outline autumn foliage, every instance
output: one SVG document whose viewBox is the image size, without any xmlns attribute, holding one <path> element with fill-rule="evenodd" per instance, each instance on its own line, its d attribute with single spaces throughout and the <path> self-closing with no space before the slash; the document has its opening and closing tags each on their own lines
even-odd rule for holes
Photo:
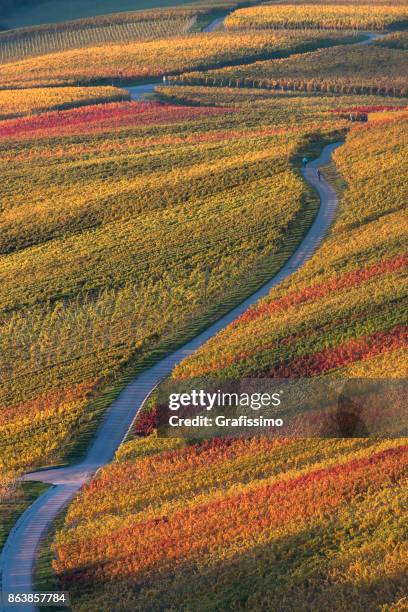
<svg viewBox="0 0 408 612">
<path fill-rule="evenodd" d="M 406 370 L 403 351 L 406 347 L 406 283 L 408 263 L 406 251 L 406 187 L 403 177 L 406 164 L 407 120 L 402 118 L 392 119 L 392 112 L 387 122 L 373 123 L 354 130 L 343 147 L 336 152 L 337 165 L 350 185 L 344 194 L 342 210 L 330 237 L 302 272 L 297 274 L 281 289 L 274 290 L 268 298 L 251 308 L 228 328 L 175 370 L 174 376 L 184 378 L 222 370 L 232 376 L 244 375 L 246 371 L 268 372 L 274 376 L 293 376 L 314 375 L 335 370 L 348 372 L 358 362 L 366 362 L 359 372 L 370 372 L 370 362 L 376 368 L 380 354 L 389 354 L 391 373 L 402 376 Z M 379 181 L 377 170 L 378 163 L 385 169 Z"/>
<path fill-rule="evenodd" d="M 408 79 L 406 50 L 373 45 L 366 47 L 358 45 L 348 45 L 325 49 L 321 49 L 307 53 L 295 54 L 287 58 L 258 61 L 254 63 L 198 72 L 188 72 L 173 78 L 178 82 L 200 85 L 206 84 L 212 86 L 251 87 L 281 91 L 293 91 L 324 94 L 328 93 L 354 95 L 376 95 L 397 98 L 402 98 L 408 96 Z M 364 72 L 361 72 L 361 65 L 364 65 Z"/>
<path fill-rule="evenodd" d="M 229 112 L 224 109 L 210 108 L 184 107 L 168 105 L 155 102 L 122 102 L 74 109 L 67 111 L 62 111 L 42 114 L 37 117 L 33 117 L 4 121 L 0 125 L 0 138 L 8 139 L 21 138 L 48 138 L 54 135 L 59 136 L 79 134 L 89 134 L 132 127 L 138 125 L 163 124 L 222 114 Z"/>
<path fill-rule="evenodd" d="M 45 456 L 56 461 L 81 445 L 110 399 L 102 390 L 120 379 L 128 363 L 139 366 L 166 343 L 174 344 L 194 334 L 197 327 L 222 314 L 271 276 L 297 245 L 316 210 L 317 200 L 304 186 L 293 161 L 317 129 L 330 133 L 343 122 L 331 115 L 321 124 L 295 100 L 299 121 L 287 131 L 288 103 L 279 100 L 263 105 L 217 105 L 210 99 L 207 104 L 151 102 L 126 102 L 95 105 L 1 121 L 0 140 L 3 188 L 9 195 L 0 216 L 1 286 L 0 333 L 0 401 L 6 417 L 0 463 L 27 470 Z M 148 434 L 156 424 L 151 414 L 138 428 Z M 71 399 L 70 393 L 90 384 L 91 390 Z M 61 409 L 54 409 L 54 393 Z M 29 182 L 29 193 L 21 186 Z"/>
<path fill-rule="evenodd" d="M 396 488 L 395 503 L 402 515 L 404 494 L 401 485 L 406 480 L 408 461 L 407 447 L 401 442 L 332 441 L 330 446 L 325 442 L 284 441 L 276 442 L 260 439 L 241 441 L 216 441 L 160 453 L 133 463 L 122 462 L 112 465 L 84 490 L 68 512 L 64 531 L 58 534 L 55 546 L 56 560 L 53 565 L 61 578 L 61 585 L 75 595 L 78 609 L 85 609 L 89 586 L 99 585 L 95 596 L 101 609 L 110 609 L 116 593 L 116 604 L 136 607 L 150 605 L 160 607 L 160 601 L 177 606 L 188 600 L 192 606 L 198 597 L 208 599 L 216 607 L 227 599 L 229 589 L 237 590 L 240 572 L 252 565 L 251 581 L 240 582 L 241 597 L 258 603 L 267 584 L 269 601 L 278 603 L 278 597 L 300 599 L 313 593 L 312 584 L 326 576 L 328 581 L 319 593 L 327 598 L 334 585 L 341 585 L 337 567 L 347 574 L 352 571 L 347 553 L 364 533 L 367 545 L 360 553 L 361 562 L 368 560 L 370 547 L 379 545 L 379 536 L 374 528 L 383 515 L 373 500 L 388 500 Z M 301 558 L 297 563 L 299 578 L 295 583 L 288 567 L 276 562 L 296 544 L 304 541 Z M 394 546 L 390 539 L 386 550 L 391 564 L 384 576 L 386 580 L 396 565 L 391 562 Z M 356 595 L 361 604 L 374 601 L 378 593 Z M 403 584 L 402 575 L 389 596 L 385 590 L 383 597 L 396 597 Z M 279 578 L 281 585 L 279 593 L 270 586 Z M 210 576 L 214 576 L 211 590 L 204 587 Z M 316 559 L 314 570 L 306 572 L 307 565 Z M 313 542 L 308 536 L 312 530 L 318 540 Z M 347 531 L 352 516 L 354 529 Z M 367 525 L 374 527 L 367 535 Z M 396 516 L 391 524 L 399 524 Z"/>
<path fill-rule="evenodd" d="M 378 5 L 363 4 L 346 1 L 342 4 L 318 3 L 279 3 L 275 5 L 245 8 L 234 12 L 226 18 L 226 27 L 231 29 L 254 28 L 307 28 L 363 30 L 385 30 L 391 27 L 397 28 L 406 26 L 408 22 L 408 6 L 401 4 L 394 7 L 391 2 Z"/>
<path fill-rule="evenodd" d="M 405 32 L 389 36 L 367 48 L 352 44 L 364 37 L 352 30 L 393 28 L 408 21 L 408 2 L 353 2 L 293 1 L 236 10 L 226 20 L 226 29 L 212 33 L 186 34 L 195 19 L 191 9 L 144 14 L 140 12 L 0 34 L 0 116 L 0 167 L 2 176 L 0 222 L 0 496 L 12 499 L 14 478 L 23 471 L 78 456 L 121 385 L 160 356 L 182 345 L 273 277 L 299 245 L 314 219 L 320 202 L 299 171 L 303 156 L 315 158 L 327 142 L 346 139 L 324 170 L 340 193 L 340 208 L 330 232 L 304 266 L 174 369 L 172 377 L 187 380 L 212 373 L 224 377 L 320 377 L 332 372 L 347 377 L 407 377 L 408 226 L 407 215 L 408 91 Z M 68 590 L 76 612 L 124 610 L 289 610 L 398 612 L 406 606 L 408 446 L 404 439 L 218 439 L 200 443 L 182 439 L 160 439 L 157 434 L 158 408 L 152 396 L 114 460 L 82 488 L 69 507 L 53 542 L 53 563 L 59 588 Z M 190 86 L 160 87 L 156 101 L 134 102 L 112 85 L 165 76 Z M 367 113 L 368 123 L 354 128 L 346 114 Z"/>
<path fill-rule="evenodd" d="M 0 119 L 7 119 L 19 116 L 36 114 L 52 110 L 59 110 L 86 105 L 98 104 L 119 101 L 123 101 L 129 99 L 128 93 L 120 89 L 112 87 L 89 87 L 85 88 L 71 87 L 63 87 L 59 88 L 42 88 L 10 90 L 0 90 Z"/>
</svg>

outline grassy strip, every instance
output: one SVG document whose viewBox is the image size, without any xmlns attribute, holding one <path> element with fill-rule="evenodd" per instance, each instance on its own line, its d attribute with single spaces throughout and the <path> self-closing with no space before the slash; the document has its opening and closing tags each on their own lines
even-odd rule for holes
<svg viewBox="0 0 408 612">
<path fill-rule="evenodd" d="M 40 482 L 24 482 L 18 484 L 16 490 L 11 497 L 5 500 L 0 500 L 0 549 L 2 549 L 5 543 L 9 533 L 21 514 L 42 494 L 50 487 L 48 485 Z"/>
<path fill-rule="evenodd" d="M 347 183 L 339 172 L 336 165 L 334 161 L 331 161 L 330 163 L 321 167 L 321 171 L 323 175 L 337 193 L 339 200 L 342 198 L 345 191 L 347 187 Z"/>
<path fill-rule="evenodd" d="M 54 557 L 52 545 L 56 532 L 63 528 L 66 509 L 64 509 L 54 522 L 51 529 L 43 539 L 38 550 L 36 562 L 34 569 L 33 583 L 35 592 L 51 592 L 60 590 L 59 583 L 52 566 L 52 561 Z M 42 606 L 38 607 L 41 612 L 49 612 L 49 607 Z M 56 606 L 52 609 L 56 611 L 62 610 L 66 611 L 67 607 Z"/>
</svg>

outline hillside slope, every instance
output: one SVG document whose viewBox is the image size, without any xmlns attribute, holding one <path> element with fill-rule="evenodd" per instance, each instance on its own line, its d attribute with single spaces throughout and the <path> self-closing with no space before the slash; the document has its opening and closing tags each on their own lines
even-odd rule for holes
<svg viewBox="0 0 408 612">
<path fill-rule="evenodd" d="M 76 610 L 86 610 L 91 597 L 102 611 L 116 605 L 146 610 L 168 609 L 309 610 L 398 610 L 405 600 L 408 559 L 404 540 L 406 535 L 408 458 L 406 440 L 220 440 L 191 445 L 180 439 L 161 440 L 153 433 L 146 438 L 129 441 L 118 453 L 117 460 L 82 491 L 70 508 L 55 545 L 57 570 L 63 587 L 72 591 Z M 408 118 L 394 119 L 390 118 L 354 130 L 336 156 L 337 165 L 347 182 L 340 215 L 327 241 L 305 267 L 174 370 L 174 377 L 188 378 L 208 372 L 232 375 L 318 375 L 336 370 L 352 377 L 407 376 L 407 283 L 408 249 L 405 172 L 408 142 Z"/>
</svg>

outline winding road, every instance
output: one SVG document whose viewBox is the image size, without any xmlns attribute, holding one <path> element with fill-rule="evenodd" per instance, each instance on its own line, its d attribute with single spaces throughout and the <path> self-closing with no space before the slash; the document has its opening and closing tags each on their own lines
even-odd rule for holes
<svg viewBox="0 0 408 612">
<path fill-rule="evenodd" d="M 143 99 L 146 94 L 154 93 L 156 86 L 163 85 L 162 81 L 156 80 L 145 84 L 127 87 L 126 89 L 130 94 L 131 100 L 135 101 Z M 210 22 L 207 26 L 203 28 L 202 32 L 208 33 L 213 32 L 220 28 L 224 21 L 225 17 L 219 17 Z"/>
<path fill-rule="evenodd" d="M 40 542 L 61 510 L 67 505 L 81 486 L 91 478 L 100 467 L 111 461 L 117 449 L 123 441 L 143 403 L 158 383 L 171 373 L 175 365 L 195 351 L 208 340 L 242 314 L 252 305 L 303 265 L 313 254 L 326 235 L 334 219 L 338 205 L 338 198 L 333 188 L 324 178 L 318 179 L 317 168 L 329 162 L 335 149 L 344 143 L 338 142 L 325 147 L 319 158 L 309 163 L 302 171 L 303 177 L 319 193 L 321 204 L 318 213 L 311 227 L 294 253 L 276 275 L 261 288 L 239 305 L 185 345 L 143 372 L 126 387 L 108 409 L 94 440 L 81 463 L 69 467 L 44 470 L 27 474 L 23 479 L 48 483 L 52 486 L 34 502 L 21 516 L 10 532 L 0 558 L 1 591 L 6 592 L 17 592 L 32 593 L 34 589 L 33 580 L 33 570 Z M 146 93 L 153 91 L 158 82 L 128 88 L 133 99 L 139 99 Z M 369 44 L 382 35 L 367 33 L 368 39 L 361 44 Z M 31 604 L 25 604 L 23 612 L 34 612 L 38 608 Z M 16 610 L 15 606 L 3 605 L 2 610 Z M 216 20 L 209 27 L 219 27 L 220 21 Z"/>
<path fill-rule="evenodd" d="M 10 533 L 1 556 L 0 565 L 3 592 L 33 592 L 32 574 L 38 548 L 41 540 L 59 513 L 72 498 L 81 486 L 91 478 L 98 468 L 109 462 L 125 437 L 144 401 L 158 383 L 170 374 L 176 364 L 195 351 L 208 340 L 242 314 L 252 305 L 303 265 L 313 254 L 325 236 L 333 221 L 338 205 L 338 199 L 334 190 L 323 177 L 318 181 L 317 168 L 330 162 L 333 151 L 343 143 L 339 142 L 325 147 L 319 158 L 309 163 L 302 171 L 305 180 L 318 192 L 321 202 L 320 208 L 312 225 L 299 246 L 286 263 L 274 277 L 255 293 L 192 340 L 142 373 L 124 389 L 108 410 L 94 440 L 82 462 L 69 467 L 44 470 L 27 474 L 23 479 L 48 483 L 53 486 L 42 495 L 23 513 Z M 24 606 L 24 612 L 31 612 L 37 609 L 32 606 Z"/>
</svg>

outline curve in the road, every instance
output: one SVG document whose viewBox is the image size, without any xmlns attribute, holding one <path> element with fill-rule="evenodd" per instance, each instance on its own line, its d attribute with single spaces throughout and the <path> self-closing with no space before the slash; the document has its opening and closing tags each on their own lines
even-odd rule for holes
<svg viewBox="0 0 408 612">
<path fill-rule="evenodd" d="M 130 93 L 131 100 L 136 101 L 142 100 L 146 94 L 150 94 L 153 93 L 156 87 L 163 84 L 163 82 L 156 80 L 148 83 L 124 88 Z M 213 32 L 219 29 L 222 25 L 226 17 L 219 17 L 210 22 L 207 26 L 203 28 L 202 32 L 206 33 Z"/>
<path fill-rule="evenodd" d="M 146 94 L 150 94 L 154 92 L 156 87 L 164 83 L 161 81 L 155 80 L 151 82 L 139 85 L 124 88 L 130 93 L 131 100 L 136 101 L 142 100 Z M 367 36 L 366 40 L 354 44 L 358 45 L 367 46 L 386 35 L 385 33 L 365 32 L 363 33 Z M 224 22 L 225 17 L 221 17 L 215 19 L 201 31 L 205 32 L 213 32 L 219 29 Z"/>
<path fill-rule="evenodd" d="M 82 485 L 91 478 L 98 468 L 110 461 L 126 435 L 145 399 L 156 385 L 170 374 L 176 364 L 195 351 L 208 340 L 242 314 L 252 305 L 303 265 L 313 254 L 327 233 L 333 221 L 338 204 L 338 199 L 334 190 L 323 177 L 319 180 L 316 169 L 328 163 L 331 159 L 333 151 L 343 143 L 340 142 L 325 146 L 319 158 L 309 163 L 302 171 L 304 178 L 319 194 L 321 203 L 317 216 L 298 248 L 274 277 L 255 293 L 203 332 L 176 351 L 142 373 L 124 389 L 108 410 L 95 438 L 84 459 L 80 464 L 68 467 L 45 470 L 27 474 L 25 480 L 42 481 L 54 486 L 38 498 L 35 503 L 24 512 L 10 533 L 0 559 L 0 566 L 3 592 L 33 592 L 32 572 L 40 542 L 58 514 L 71 499 Z M 37 608 L 26 606 L 24 612 L 31 612 Z"/>
<path fill-rule="evenodd" d="M 206 33 L 213 32 L 219 29 L 223 25 L 225 18 L 226 17 L 219 17 L 210 22 L 206 27 L 204 27 L 202 31 Z"/>
<path fill-rule="evenodd" d="M 375 32 L 364 32 L 364 33 L 367 37 L 367 39 L 356 44 L 364 46 L 366 46 L 370 45 L 375 42 L 375 41 L 384 37 L 388 34 L 387 33 Z"/>
</svg>

